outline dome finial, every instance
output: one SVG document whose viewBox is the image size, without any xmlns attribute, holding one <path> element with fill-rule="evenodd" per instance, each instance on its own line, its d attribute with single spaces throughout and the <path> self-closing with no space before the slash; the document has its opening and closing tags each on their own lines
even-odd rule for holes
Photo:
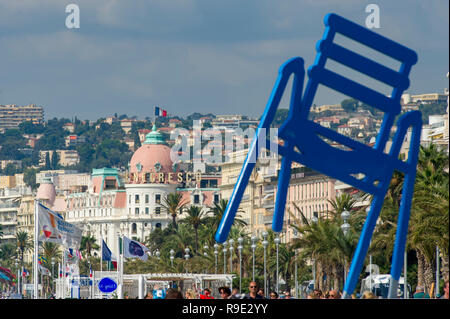
<svg viewBox="0 0 450 319">
<path fill-rule="evenodd" d="M 152 131 L 146 135 L 146 138 L 143 144 L 166 144 L 165 138 L 163 134 L 156 130 L 156 124 L 153 124 L 152 129 Z"/>
</svg>

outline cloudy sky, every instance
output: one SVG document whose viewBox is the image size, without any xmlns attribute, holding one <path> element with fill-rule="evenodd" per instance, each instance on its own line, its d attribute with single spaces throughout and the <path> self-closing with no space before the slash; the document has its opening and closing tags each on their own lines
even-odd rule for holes
<svg viewBox="0 0 450 319">
<path fill-rule="evenodd" d="M 279 66 L 294 55 L 304 57 L 306 67 L 313 63 L 316 43 L 322 36 L 324 30 L 323 17 L 331 11 L 364 26 L 367 15 L 365 9 L 368 4 L 375 3 L 380 7 L 380 28 L 375 31 L 415 50 L 420 60 L 411 73 L 411 85 L 407 92 L 414 94 L 443 91 L 449 85 L 446 76 L 449 69 L 449 2 L 445 0 L 372 1 L 342 0 L 72 0 L 0 0 L 0 104 L 26 104 L 33 103 L 44 106 L 47 119 L 54 117 L 94 119 L 111 115 L 115 113 L 133 115 L 144 118 L 153 114 L 153 106 L 159 105 L 171 114 L 184 116 L 195 112 L 221 114 L 243 114 L 258 117 L 262 114 L 276 78 Z M 67 29 L 65 8 L 72 2 L 80 7 L 81 25 L 80 29 Z M 321 87 L 316 95 L 315 104 L 335 104 L 341 102 L 342 96 Z M 395 63 L 381 56 L 380 61 L 395 68 Z"/>
</svg>

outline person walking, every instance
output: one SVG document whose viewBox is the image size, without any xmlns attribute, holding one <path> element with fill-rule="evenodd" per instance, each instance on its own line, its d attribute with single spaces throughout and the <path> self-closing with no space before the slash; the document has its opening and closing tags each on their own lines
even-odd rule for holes
<svg viewBox="0 0 450 319">
<path fill-rule="evenodd" d="M 185 293 L 185 299 L 195 299 L 195 294 L 193 290 L 191 289 L 187 289 Z"/>
<path fill-rule="evenodd" d="M 329 296 L 328 299 L 340 299 L 341 297 L 339 290 L 332 290 L 329 292 Z"/>
<path fill-rule="evenodd" d="M 269 297 L 270 295 L 270 299 L 278 299 L 278 293 L 274 291 L 270 292 Z"/>
<path fill-rule="evenodd" d="M 214 298 L 211 294 L 211 290 L 209 288 L 205 288 L 204 290 L 204 294 L 200 294 L 200 299 L 214 299 Z"/>
<path fill-rule="evenodd" d="M 442 299 L 449 299 L 449 279 L 447 279 L 446 281 L 445 279 L 444 286 L 444 295 L 439 298 Z"/>
<path fill-rule="evenodd" d="M 414 294 L 413 293 L 413 298 L 416 299 L 430 299 L 429 295 L 426 292 L 425 294 L 424 287 L 418 285 Z"/>
<path fill-rule="evenodd" d="M 229 287 L 223 286 L 224 287 L 219 287 L 218 290 L 221 297 L 221 299 L 231 299 L 231 291 Z"/>
<path fill-rule="evenodd" d="M 258 291 L 258 286 L 256 282 L 252 281 L 249 284 L 249 293 L 245 295 L 246 296 L 242 299 L 264 299 L 264 297 L 263 297 L 257 293 Z"/>
</svg>

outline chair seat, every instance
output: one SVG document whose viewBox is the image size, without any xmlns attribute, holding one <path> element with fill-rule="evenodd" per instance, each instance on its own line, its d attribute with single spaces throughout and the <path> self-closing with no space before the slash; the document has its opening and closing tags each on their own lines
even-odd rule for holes
<svg viewBox="0 0 450 319">
<path fill-rule="evenodd" d="M 296 125 L 287 123 L 281 127 L 278 136 L 288 143 L 288 149 L 284 148 L 280 153 L 292 160 L 300 163 L 325 174 L 343 181 L 361 189 L 367 192 L 373 193 L 377 192 L 376 181 L 389 183 L 393 169 L 398 163 L 397 158 L 359 142 L 351 139 L 332 130 L 323 127 L 311 121 L 308 120 L 304 121 L 296 121 Z M 332 140 L 348 148 L 348 150 L 336 147 L 326 142 L 322 137 Z M 364 179 L 358 179 L 353 175 L 364 174 Z M 295 146 L 299 151 L 294 150 Z"/>
</svg>

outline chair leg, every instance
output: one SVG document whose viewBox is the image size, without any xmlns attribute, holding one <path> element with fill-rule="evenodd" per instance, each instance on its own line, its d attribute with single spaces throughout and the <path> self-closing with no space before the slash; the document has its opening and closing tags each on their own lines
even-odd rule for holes
<svg viewBox="0 0 450 319">
<path fill-rule="evenodd" d="M 397 298 L 397 291 L 404 260 L 404 253 L 406 244 L 412 199 L 413 195 L 415 178 L 415 171 L 414 174 L 406 174 L 402 194 L 402 199 L 400 205 L 395 242 L 392 260 L 391 272 L 391 276 L 388 297 L 389 299 Z"/>
<path fill-rule="evenodd" d="M 280 171 L 277 192 L 276 200 L 273 218 L 272 227 L 273 231 L 278 232 L 282 230 L 283 226 L 284 214 L 285 210 L 286 200 L 288 189 L 291 176 L 290 177 L 291 171 L 291 165 L 292 161 L 286 157 L 283 157 Z"/>
<path fill-rule="evenodd" d="M 243 167 L 237 181 L 232 193 L 221 221 L 215 235 L 215 240 L 220 243 L 224 242 L 228 236 L 230 230 L 233 223 L 239 206 L 243 195 L 247 186 L 250 176 L 255 166 L 258 156 L 258 150 L 257 143 L 258 145 L 259 128 L 250 149 L 244 162 Z"/>
<path fill-rule="evenodd" d="M 372 202 L 371 208 L 369 212 L 362 230 L 358 244 L 352 260 L 351 264 L 346 281 L 343 294 L 343 299 L 348 298 L 349 299 L 355 288 L 360 275 L 361 271 L 371 240 L 376 223 L 384 201 L 384 196 L 375 195 Z"/>
</svg>

